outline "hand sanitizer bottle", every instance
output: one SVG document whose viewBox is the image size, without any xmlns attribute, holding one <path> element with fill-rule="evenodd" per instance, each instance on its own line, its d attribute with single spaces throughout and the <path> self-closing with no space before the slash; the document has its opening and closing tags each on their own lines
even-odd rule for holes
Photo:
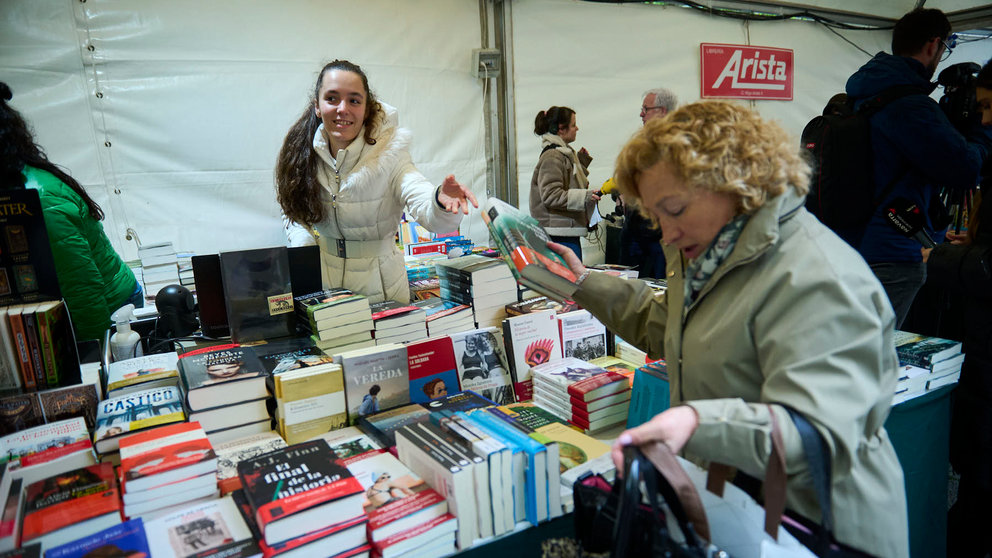
<svg viewBox="0 0 992 558">
<path fill-rule="evenodd" d="M 140 335 L 131 329 L 130 324 L 130 320 L 134 318 L 134 304 L 126 304 L 113 313 L 111 316 L 116 325 L 116 333 L 110 337 L 111 352 L 114 361 L 120 361 L 142 355 L 140 344 Z"/>
</svg>

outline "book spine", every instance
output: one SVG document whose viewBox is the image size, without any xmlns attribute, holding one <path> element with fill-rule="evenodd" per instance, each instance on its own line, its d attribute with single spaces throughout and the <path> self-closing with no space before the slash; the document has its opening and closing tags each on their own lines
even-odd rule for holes
<svg viewBox="0 0 992 558">
<path fill-rule="evenodd" d="M 15 342 L 18 363 L 20 368 L 21 378 L 24 385 L 25 389 L 32 390 L 37 389 L 37 384 L 31 362 L 30 353 L 23 322 L 23 317 L 19 312 L 8 316 L 12 334 Z"/>
<path fill-rule="evenodd" d="M 46 373 L 47 383 L 49 387 L 55 387 L 59 385 L 59 377 L 58 360 L 55 354 L 52 332 L 53 325 L 50 319 L 53 311 L 37 314 L 38 330 L 42 356 Z"/>
<path fill-rule="evenodd" d="M 25 337 L 27 341 L 31 360 L 31 364 L 34 374 L 36 385 L 40 387 L 47 385 L 47 379 L 41 354 L 40 341 L 38 336 L 37 319 L 36 313 L 31 312 L 23 314 Z"/>
</svg>

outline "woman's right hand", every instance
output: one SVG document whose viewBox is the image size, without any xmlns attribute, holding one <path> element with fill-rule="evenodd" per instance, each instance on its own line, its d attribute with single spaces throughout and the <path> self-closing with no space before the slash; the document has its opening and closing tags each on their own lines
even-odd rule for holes
<svg viewBox="0 0 992 558">
<path fill-rule="evenodd" d="M 622 475 L 624 463 L 623 456 L 623 447 L 629 445 L 642 445 L 652 442 L 661 442 L 666 444 L 673 453 L 679 453 L 699 426 L 699 418 L 694 408 L 684 405 L 680 405 L 671 408 L 655 416 L 647 422 L 641 425 L 623 432 L 612 445 L 611 454 L 619 475 Z"/>
<path fill-rule="evenodd" d="M 547 245 L 550 249 L 562 257 L 572 272 L 578 277 L 584 274 L 587 270 L 580 260 L 571 249 L 561 244 L 554 242 L 548 242 Z"/>
</svg>

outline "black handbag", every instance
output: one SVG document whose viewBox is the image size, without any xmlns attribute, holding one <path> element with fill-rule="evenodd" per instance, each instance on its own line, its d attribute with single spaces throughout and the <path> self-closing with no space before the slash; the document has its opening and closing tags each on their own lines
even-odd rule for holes
<svg viewBox="0 0 992 558">
<path fill-rule="evenodd" d="M 583 553 L 609 553 L 612 558 L 626 558 L 642 556 L 661 556 L 681 558 L 707 558 L 728 555 L 707 542 L 709 529 L 699 496 L 693 484 L 667 446 L 658 442 L 641 447 L 629 446 L 624 449 L 624 475 L 611 484 L 599 475 L 587 475 L 577 480 L 573 487 L 575 532 Z M 666 520 L 666 512 L 671 513 L 678 526 L 678 533 L 671 533 Z"/>
</svg>

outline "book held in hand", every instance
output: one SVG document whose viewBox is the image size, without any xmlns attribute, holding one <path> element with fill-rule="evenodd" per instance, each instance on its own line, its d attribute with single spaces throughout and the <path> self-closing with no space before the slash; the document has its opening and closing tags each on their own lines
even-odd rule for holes
<svg viewBox="0 0 992 558">
<path fill-rule="evenodd" d="M 576 289 L 576 278 L 562 257 L 546 246 L 550 239 L 547 233 L 534 218 L 505 202 L 491 196 L 484 205 L 482 215 L 492 235 L 497 241 L 501 253 L 520 283 L 557 300 L 568 300 Z"/>
</svg>

